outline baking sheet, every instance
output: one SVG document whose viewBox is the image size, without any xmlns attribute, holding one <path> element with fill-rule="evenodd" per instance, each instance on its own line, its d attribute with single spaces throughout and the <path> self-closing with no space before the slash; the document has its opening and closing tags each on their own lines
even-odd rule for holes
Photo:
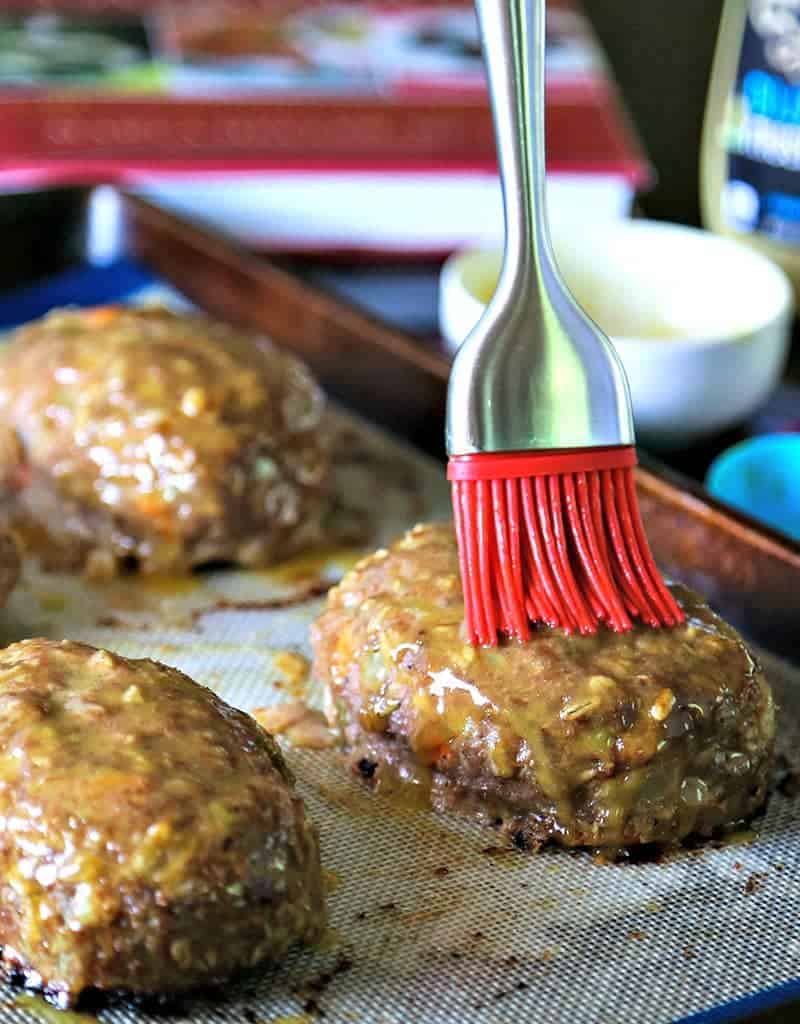
<svg viewBox="0 0 800 1024">
<path fill-rule="evenodd" d="M 579 1020 L 600 1024 L 660 1024 L 800 977 L 800 804 L 789 765 L 761 823 L 730 845 L 684 852 L 665 863 L 600 865 L 589 854 L 547 850 L 533 856 L 505 848 L 495 832 L 459 819 L 396 806 L 352 781 L 334 751 L 287 749 L 287 756 L 322 839 L 323 860 L 330 879 L 331 932 L 320 950 L 296 949 L 283 964 L 227 986 L 214 996 L 189 997 L 167 1007 L 171 1019 L 199 1022 L 377 1024 L 538 1021 L 542 1024 Z M 298 680 L 288 679 L 286 650 L 309 656 L 308 626 L 322 604 L 321 590 L 357 557 L 359 547 L 344 543 L 264 573 L 219 572 L 186 580 L 121 581 L 101 586 L 42 572 L 31 563 L 1 620 L 0 642 L 36 635 L 77 638 L 133 656 L 149 656 L 177 666 L 245 710 L 290 699 Z M 387 542 L 415 521 L 449 515 L 448 495 L 441 468 L 357 421 L 336 413 L 343 439 L 338 474 L 344 537 L 361 521 L 373 525 L 368 547 Z M 766 658 L 781 705 L 782 748 L 800 750 L 800 731 L 793 713 L 798 674 Z M 154 1006 L 117 1002 L 97 1011 L 107 1024 L 159 1019 Z M 40 1020 L 41 1007 L 19 1004 L 11 988 L 3 992 L 0 1021 Z"/>
</svg>

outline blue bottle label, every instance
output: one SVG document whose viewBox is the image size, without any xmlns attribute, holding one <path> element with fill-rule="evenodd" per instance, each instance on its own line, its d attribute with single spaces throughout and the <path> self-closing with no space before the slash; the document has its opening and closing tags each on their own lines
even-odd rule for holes
<svg viewBox="0 0 800 1024">
<path fill-rule="evenodd" d="M 785 244 L 800 244 L 800 0 L 750 0 L 737 75 L 725 127 L 724 144 L 728 154 L 728 172 L 722 199 L 723 216 L 731 228 L 741 232 L 758 232 Z"/>
</svg>

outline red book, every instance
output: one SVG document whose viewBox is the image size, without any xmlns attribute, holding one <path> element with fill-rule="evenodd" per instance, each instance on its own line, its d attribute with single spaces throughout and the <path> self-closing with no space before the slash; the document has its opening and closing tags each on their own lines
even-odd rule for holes
<svg viewBox="0 0 800 1024">
<path fill-rule="evenodd" d="M 432 251 L 495 235 L 498 207 L 492 122 L 487 100 L 474 11 L 464 0 L 337 2 L 330 0 L 241 0 L 211 3 L 60 0 L 37 4 L 6 0 L 0 19 L 0 185 L 113 181 L 135 186 L 191 215 L 197 211 L 256 245 L 275 248 L 382 248 Z M 588 25 L 572 2 L 551 2 L 548 11 L 547 96 L 548 169 L 561 187 L 592 184 L 593 207 L 601 196 L 622 210 L 649 172 Z M 412 203 L 405 217 L 393 217 L 386 204 Z"/>
</svg>

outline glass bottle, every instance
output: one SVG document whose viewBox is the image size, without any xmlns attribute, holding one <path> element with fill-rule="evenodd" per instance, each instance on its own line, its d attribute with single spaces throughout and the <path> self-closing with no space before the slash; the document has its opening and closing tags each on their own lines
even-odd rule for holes
<svg viewBox="0 0 800 1024">
<path fill-rule="evenodd" d="M 788 273 L 800 297 L 800 0 L 725 0 L 706 109 L 701 160 L 701 202 L 705 226 L 718 233 L 738 238 L 772 258 Z"/>
</svg>

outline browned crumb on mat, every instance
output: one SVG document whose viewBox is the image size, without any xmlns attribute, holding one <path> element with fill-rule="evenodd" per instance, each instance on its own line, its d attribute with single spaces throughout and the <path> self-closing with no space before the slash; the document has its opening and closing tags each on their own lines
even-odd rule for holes
<svg viewBox="0 0 800 1024">
<path fill-rule="evenodd" d="M 93 622 L 98 629 L 106 628 L 111 629 L 123 629 L 127 632 L 152 632 L 154 625 L 153 620 L 130 620 L 114 614 L 105 614 L 97 617 Z M 171 627 L 177 629 L 192 629 L 192 623 L 188 616 L 177 616 L 171 617 L 163 617 L 158 621 L 162 628 Z"/>
<path fill-rule="evenodd" d="M 208 615 L 230 611 L 260 611 L 281 610 L 299 606 L 310 600 L 323 596 L 328 592 L 332 584 L 321 579 L 317 579 L 312 581 L 301 590 L 272 598 L 252 600 L 234 600 L 222 597 L 211 604 L 194 610 L 190 612 L 190 617 L 193 624 Z"/>
<path fill-rule="evenodd" d="M 99 628 L 116 628 L 124 626 L 130 628 L 121 618 L 115 615 L 101 615 L 96 620 L 96 626 Z"/>
<path fill-rule="evenodd" d="M 502 857 L 515 852 L 515 850 L 511 847 L 501 847 L 490 845 L 482 849 L 481 852 L 485 857 L 494 858 Z"/>
<path fill-rule="evenodd" d="M 331 968 L 320 973 L 292 990 L 295 995 L 304 1000 L 303 1012 L 324 1017 L 324 1011 L 319 1004 L 319 999 L 339 976 L 350 971 L 355 965 L 353 960 L 348 954 L 340 954 Z"/>
<path fill-rule="evenodd" d="M 324 749 L 333 746 L 334 738 L 322 713 L 310 708 L 302 701 L 297 700 L 266 707 L 256 708 L 250 713 L 267 732 L 277 736 L 284 736 L 294 746 L 309 749 Z"/>
<path fill-rule="evenodd" d="M 745 895 L 751 895 L 761 890 L 762 889 L 767 878 L 767 873 L 763 872 L 753 872 L 745 883 L 744 888 Z"/>
<path fill-rule="evenodd" d="M 272 660 L 273 667 L 281 676 L 279 682 L 288 689 L 299 696 L 308 680 L 310 671 L 310 662 L 305 656 L 296 651 L 286 649 L 276 653 Z"/>
</svg>

